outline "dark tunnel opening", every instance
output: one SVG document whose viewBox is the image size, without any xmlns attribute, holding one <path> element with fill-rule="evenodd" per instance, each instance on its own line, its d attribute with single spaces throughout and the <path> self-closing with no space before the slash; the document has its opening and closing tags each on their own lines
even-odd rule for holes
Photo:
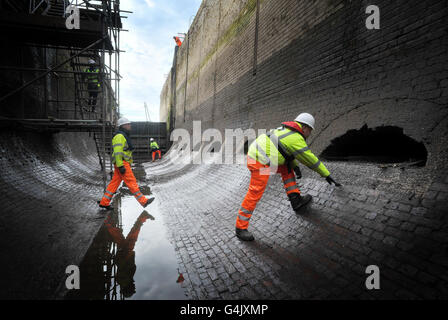
<svg viewBox="0 0 448 320">
<path fill-rule="evenodd" d="M 353 161 L 377 163 L 402 163 L 407 162 L 413 165 L 420 166 L 425 166 L 427 159 L 427 150 L 422 142 L 418 142 L 403 133 L 403 129 L 395 126 L 385 126 L 373 128 L 369 128 L 365 124 L 360 130 L 355 129 L 347 131 L 345 134 L 332 140 L 330 145 L 321 153 L 320 157 L 325 160 L 330 161 L 334 160 L 341 161 Z"/>
</svg>

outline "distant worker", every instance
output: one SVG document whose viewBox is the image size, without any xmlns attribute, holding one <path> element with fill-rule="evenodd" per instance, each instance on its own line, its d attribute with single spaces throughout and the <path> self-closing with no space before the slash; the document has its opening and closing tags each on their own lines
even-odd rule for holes
<svg viewBox="0 0 448 320">
<path fill-rule="evenodd" d="M 251 178 L 248 191 L 239 210 L 236 222 L 236 236 L 242 240 L 246 241 L 250 241 L 254 240 L 253 235 L 248 231 L 249 221 L 256 206 L 257 202 L 261 199 L 269 179 L 270 171 L 270 166 L 277 166 L 277 173 L 281 174 L 285 190 L 292 207 L 295 212 L 308 203 L 313 198 L 309 195 L 302 196 L 296 182 L 295 172 L 300 180 L 301 175 L 297 160 L 325 178 L 329 184 L 334 184 L 339 187 L 341 185 L 334 181 L 326 167 L 310 150 L 307 145 L 306 140 L 310 135 L 314 128 L 315 122 L 314 117 L 308 113 L 301 113 L 294 121 L 282 123 L 282 127 L 261 135 L 251 144 L 248 151 L 247 166 L 251 173 Z"/>
<path fill-rule="evenodd" d="M 182 44 L 182 42 L 179 37 L 175 36 L 173 36 L 173 38 L 175 41 L 178 47 L 179 45 L 179 48 Z"/>
<path fill-rule="evenodd" d="M 133 162 L 132 154 L 133 146 L 130 138 L 131 122 L 126 118 L 120 118 L 118 121 L 118 130 L 115 134 L 112 140 L 112 145 L 113 151 L 112 158 L 115 170 L 112 180 L 111 180 L 99 205 L 102 208 L 109 210 L 113 210 L 110 204 L 111 200 L 121 183 L 123 180 L 131 192 L 142 206 L 145 207 L 151 203 L 155 198 L 146 198 L 141 192 L 139 188 L 135 177 L 130 166 Z"/>
<path fill-rule="evenodd" d="M 96 63 L 93 59 L 89 59 L 88 64 L 89 62 L 89 67 L 85 69 L 85 73 L 91 73 L 87 75 L 89 98 L 88 102 L 89 110 L 90 111 L 94 111 L 96 106 L 98 93 L 99 93 L 100 86 L 99 75 L 99 68 L 96 67 Z"/>
<path fill-rule="evenodd" d="M 154 163 L 156 154 L 158 154 L 159 159 L 161 159 L 161 152 L 158 144 L 152 137 L 150 140 L 150 146 L 152 153 L 152 160 Z"/>
</svg>

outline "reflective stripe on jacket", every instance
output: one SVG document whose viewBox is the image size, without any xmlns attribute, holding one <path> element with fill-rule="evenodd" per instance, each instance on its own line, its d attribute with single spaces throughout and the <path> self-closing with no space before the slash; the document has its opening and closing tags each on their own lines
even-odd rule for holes
<svg viewBox="0 0 448 320">
<path fill-rule="evenodd" d="M 129 148 L 128 144 L 124 135 L 120 133 L 117 133 L 112 140 L 112 146 L 113 150 L 112 159 L 113 163 L 118 167 L 124 166 L 123 165 L 123 159 L 131 164 L 132 164 L 133 161 L 132 156 L 132 152 Z"/>
<path fill-rule="evenodd" d="M 100 86 L 99 81 L 99 77 L 98 72 L 99 74 L 99 70 L 98 68 L 94 68 L 92 71 L 90 68 L 86 68 L 85 71 L 85 72 L 89 73 L 93 73 L 88 75 L 87 74 L 87 78 L 90 83 L 94 83 L 98 84 L 98 88 Z"/>
<path fill-rule="evenodd" d="M 323 177 L 328 177 L 330 173 L 323 163 L 314 155 L 308 147 L 303 136 L 298 132 L 285 127 L 285 128 L 280 127 L 280 128 L 273 130 L 270 138 L 265 134 L 260 135 L 249 147 L 248 154 L 251 158 L 263 164 L 271 164 L 275 166 L 279 166 L 285 164 L 285 159 L 278 150 L 274 142 L 277 140 L 284 146 L 287 152 L 295 158 L 292 167 L 296 167 L 298 161 L 318 173 Z"/>
</svg>

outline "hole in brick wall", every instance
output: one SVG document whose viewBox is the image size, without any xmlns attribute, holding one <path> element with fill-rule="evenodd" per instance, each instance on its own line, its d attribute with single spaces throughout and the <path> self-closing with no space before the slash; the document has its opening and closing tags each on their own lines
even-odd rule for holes
<svg viewBox="0 0 448 320">
<path fill-rule="evenodd" d="M 360 130 L 350 130 L 343 135 L 331 141 L 331 144 L 321 153 L 320 157 L 325 160 L 352 161 L 379 163 L 398 163 L 409 162 L 414 165 L 419 166 L 425 166 L 427 159 L 427 151 L 423 143 L 417 141 L 404 134 L 402 128 L 391 126 L 387 126 L 377 127 L 373 129 L 364 125 Z"/>
</svg>

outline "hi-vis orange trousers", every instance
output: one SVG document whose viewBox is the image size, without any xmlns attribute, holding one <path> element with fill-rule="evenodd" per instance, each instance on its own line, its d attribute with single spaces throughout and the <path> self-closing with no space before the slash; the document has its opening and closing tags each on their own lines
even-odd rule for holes
<svg viewBox="0 0 448 320">
<path fill-rule="evenodd" d="M 240 229 L 247 229 L 249 225 L 249 222 L 256 205 L 261 198 L 267 185 L 269 179 L 270 169 L 269 165 L 265 165 L 249 157 L 248 156 L 247 166 L 251 173 L 251 178 L 248 191 L 239 210 L 236 222 L 236 227 Z M 278 167 L 277 172 L 281 174 L 286 194 L 296 193 L 300 194 L 300 191 L 297 185 L 294 171 L 288 172 L 288 169 L 286 165 L 282 165 Z"/>
<path fill-rule="evenodd" d="M 161 158 L 161 151 L 159 150 L 155 150 L 157 151 L 153 151 L 152 154 L 152 161 L 156 160 L 155 159 L 155 155 L 158 154 L 160 160 Z"/>
<path fill-rule="evenodd" d="M 124 174 L 121 174 L 117 166 L 115 166 L 114 174 L 112 179 L 107 187 L 106 191 L 99 205 L 109 206 L 112 198 L 119 186 L 123 180 L 131 192 L 142 206 L 145 205 L 148 200 L 145 196 L 141 193 L 135 177 L 132 171 L 131 167 L 129 163 L 123 160 L 123 164 L 126 170 Z"/>
</svg>

